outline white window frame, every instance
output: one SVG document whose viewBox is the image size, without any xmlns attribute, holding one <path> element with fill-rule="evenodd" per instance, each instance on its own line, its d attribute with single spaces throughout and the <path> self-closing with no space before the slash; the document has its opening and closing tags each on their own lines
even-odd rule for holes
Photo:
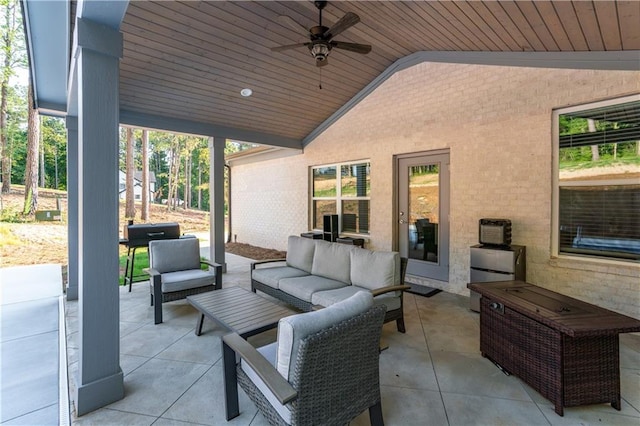
<svg viewBox="0 0 640 426">
<path fill-rule="evenodd" d="M 309 172 L 309 222 L 310 228 L 314 231 L 322 231 L 323 228 L 313 227 L 314 217 L 314 201 L 336 201 L 336 214 L 338 215 L 339 233 L 349 236 L 369 236 L 370 233 L 343 232 L 342 225 L 342 205 L 343 201 L 352 201 L 365 200 L 369 201 L 369 226 L 371 223 L 371 211 L 370 196 L 354 196 L 342 197 L 342 175 L 341 170 L 342 166 L 348 166 L 365 163 L 369 165 L 369 178 L 371 178 L 371 161 L 367 159 L 353 161 L 320 165 L 310 167 Z M 314 197 L 314 170 L 328 167 L 336 167 L 336 197 Z"/>
<path fill-rule="evenodd" d="M 560 253 L 559 248 L 560 231 L 559 228 L 559 217 L 560 205 L 559 196 L 560 192 L 559 169 L 560 140 L 559 129 L 559 116 L 565 114 L 580 111 L 610 106 L 633 101 L 640 101 L 640 94 L 633 95 L 578 105 L 564 108 L 554 109 L 552 113 L 552 201 L 551 224 L 551 254 L 552 258 L 582 260 L 586 259 L 605 263 L 620 262 L 627 264 L 637 262 L 620 259 L 609 258 L 586 254 L 582 254 Z M 618 185 L 637 184 L 637 180 L 631 179 L 612 179 L 608 180 L 588 180 L 572 182 L 566 182 L 561 185 L 564 187 L 575 186 L 603 186 Z"/>
</svg>

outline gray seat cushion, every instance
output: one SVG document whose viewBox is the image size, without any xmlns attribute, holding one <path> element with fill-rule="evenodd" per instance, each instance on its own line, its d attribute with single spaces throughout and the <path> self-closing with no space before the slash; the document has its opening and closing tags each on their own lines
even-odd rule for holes
<svg viewBox="0 0 640 426">
<path fill-rule="evenodd" d="M 336 289 L 316 292 L 312 296 L 312 304 L 326 307 L 342 301 L 360 291 L 369 291 L 368 289 L 352 285 Z M 377 296 L 373 300 L 374 305 L 385 305 L 387 311 L 398 309 L 401 307 L 401 292 L 393 292 Z"/>
<path fill-rule="evenodd" d="M 150 267 L 161 273 L 195 269 L 200 269 L 200 255 L 199 240 L 196 238 L 182 238 L 178 239 L 149 241 L 149 255 Z"/>
<path fill-rule="evenodd" d="M 162 292 L 166 293 L 211 285 L 215 284 L 215 275 L 211 272 L 197 269 L 183 271 L 169 272 L 161 274 L 162 288 Z"/>
<path fill-rule="evenodd" d="M 396 285 L 400 284 L 400 258 L 399 253 L 395 252 L 373 251 L 365 249 L 359 249 L 350 251 L 351 262 L 350 279 L 352 284 L 372 290 L 383 287 Z"/>
<path fill-rule="evenodd" d="M 312 265 L 315 249 L 315 241 L 312 239 L 304 238 L 296 236 L 288 236 L 288 243 L 286 261 L 287 265 L 299 269 L 308 273 L 311 273 Z"/>
<path fill-rule="evenodd" d="M 311 272 L 311 274 L 335 280 L 340 281 L 346 284 L 351 284 L 350 275 L 351 262 L 350 259 L 350 252 L 354 250 L 354 246 L 317 240 L 316 245 Z"/>
<path fill-rule="evenodd" d="M 279 280 L 279 289 L 297 298 L 307 302 L 311 302 L 312 295 L 318 291 L 329 290 L 339 288 L 345 286 L 346 284 L 342 282 L 319 276 L 311 275 L 307 275 L 309 276 L 283 279 Z"/>
<path fill-rule="evenodd" d="M 257 268 L 252 271 L 252 279 L 269 286 L 275 289 L 279 289 L 279 281 L 284 278 L 288 278 L 308 276 L 309 274 L 302 270 L 288 266 L 278 266 L 274 267 Z"/>
</svg>

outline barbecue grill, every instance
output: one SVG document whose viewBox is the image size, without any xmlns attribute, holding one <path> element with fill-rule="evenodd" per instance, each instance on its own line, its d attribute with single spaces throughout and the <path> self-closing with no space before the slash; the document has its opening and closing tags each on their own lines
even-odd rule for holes
<svg viewBox="0 0 640 426">
<path fill-rule="evenodd" d="M 127 255 L 127 260 L 125 268 L 124 284 L 129 286 L 129 292 L 131 291 L 133 279 L 133 274 L 136 249 L 143 247 L 148 249 L 149 241 L 155 240 L 174 239 L 180 238 L 180 227 L 178 223 L 172 222 L 155 224 L 151 223 L 137 224 L 130 224 L 124 227 L 124 238 L 120 240 L 120 244 L 127 246 L 128 250 Z"/>
</svg>

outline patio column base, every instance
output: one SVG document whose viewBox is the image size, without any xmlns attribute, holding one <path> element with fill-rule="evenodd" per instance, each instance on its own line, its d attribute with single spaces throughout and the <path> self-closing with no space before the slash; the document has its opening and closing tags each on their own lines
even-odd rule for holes
<svg viewBox="0 0 640 426">
<path fill-rule="evenodd" d="M 124 388 L 123 373 L 121 369 L 115 374 L 83 385 L 78 385 L 75 399 L 76 415 L 81 416 L 97 409 L 124 398 Z"/>
</svg>

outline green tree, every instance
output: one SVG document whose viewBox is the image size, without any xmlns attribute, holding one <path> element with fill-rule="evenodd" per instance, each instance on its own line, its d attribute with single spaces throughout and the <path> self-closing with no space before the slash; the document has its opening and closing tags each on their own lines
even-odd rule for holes
<svg viewBox="0 0 640 426">
<path fill-rule="evenodd" d="M 11 152 L 9 145 L 7 122 L 10 77 L 15 73 L 16 67 L 26 67 L 26 58 L 21 16 L 17 0 L 0 0 L 0 9 L 2 16 L 0 34 L 1 41 L 0 50 L 0 55 L 2 67 L 0 78 L 0 147 L 2 187 L 0 192 L 5 193 L 10 192 L 11 178 Z"/>
<path fill-rule="evenodd" d="M 9 181 L 20 184 L 24 184 L 24 178 L 26 162 L 27 134 L 27 130 L 26 126 L 27 120 L 27 87 L 21 86 L 9 86 L 8 90 L 7 107 L 6 133 L 10 164 L 11 177 Z"/>
<path fill-rule="evenodd" d="M 62 119 L 54 117 L 43 116 L 41 120 L 41 126 L 40 130 L 44 157 L 45 186 L 57 189 L 66 189 L 66 152 L 67 138 L 65 125 Z"/>
</svg>

